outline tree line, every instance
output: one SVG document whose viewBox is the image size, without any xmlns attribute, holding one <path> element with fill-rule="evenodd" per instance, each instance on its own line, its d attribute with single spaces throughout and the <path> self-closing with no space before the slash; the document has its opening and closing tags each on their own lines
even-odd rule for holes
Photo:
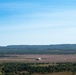
<svg viewBox="0 0 76 75">
<path fill-rule="evenodd" d="M 5 75 L 16 75 L 14 74 L 23 75 L 30 75 L 35 73 L 42 74 L 52 73 L 59 72 L 65 72 L 66 71 L 74 73 L 72 74 L 76 73 L 76 63 L 55 63 L 55 66 L 54 64 L 52 65 L 47 64 L 49 65 L 47 66 L 45 66 L 46 63 L 45 64 L 43 63 L 4 63 L 2 66 L 2 73 Z M 43 66 L 39 66 L 41 65 L 45 65 Z M 24 73 L 21 73 L 22 72 Z"/>
<path fill-rule="evenodd" d="M 76 54 L 76 44 L 63 44 L 59 45 L 15 45 L 3 46 L 1 47 L 0 45 L 0 52 L 1 56 L 3 54 Z"/>
</svg>

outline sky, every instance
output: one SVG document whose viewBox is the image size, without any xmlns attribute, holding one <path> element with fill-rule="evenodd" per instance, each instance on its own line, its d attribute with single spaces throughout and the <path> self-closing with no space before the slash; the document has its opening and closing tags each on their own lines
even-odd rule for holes
<svg viewBox="0 0 76 75">
<path fill-rule="evenodd" d="M 76 44 L 76 0 L 0 0 L 0 46 L 11 45 L 40 45 L 57 44 Z"/>
</svg>

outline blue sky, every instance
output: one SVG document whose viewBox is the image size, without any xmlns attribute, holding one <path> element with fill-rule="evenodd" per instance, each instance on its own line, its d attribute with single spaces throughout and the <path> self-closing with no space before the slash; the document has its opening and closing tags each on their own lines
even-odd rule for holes
<svg viewBox="0 0 76 75">
<path fill-rule="evenodd" d="M 31 45 L 36 44 L 34 45 L 49 44 L 75 44 L 76 42 L 76 34 L 75 36 L 76 32 L 76 0 L 0 0 L 0 44 L 1 46 L 6 45 L 22 45 L 26 44 Z"/>
</svg>

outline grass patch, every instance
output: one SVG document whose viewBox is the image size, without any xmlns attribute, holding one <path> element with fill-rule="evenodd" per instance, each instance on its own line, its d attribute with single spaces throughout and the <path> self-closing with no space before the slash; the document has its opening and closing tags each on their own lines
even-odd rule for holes
<svg viewBox="0 0 76 75">
<path fill-rule="evenodd" d="M 72 72 L 57 72 L 59 73 L 55 73 L 47 74 L 31 74 L 34 75 L 72 75 Z"/>
</svg>

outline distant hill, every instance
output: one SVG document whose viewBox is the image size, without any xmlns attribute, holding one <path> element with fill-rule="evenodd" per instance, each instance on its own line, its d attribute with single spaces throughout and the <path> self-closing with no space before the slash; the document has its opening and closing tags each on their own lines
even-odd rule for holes
<svg viewBox="0 0 76 75">
<path fill-rule="evenodd" d="M 59 44 L 57 45 L 12 45 L 4 46 L 0 46 L 0 54 L 76 54 L 76 44 Z"/>
</svg>

